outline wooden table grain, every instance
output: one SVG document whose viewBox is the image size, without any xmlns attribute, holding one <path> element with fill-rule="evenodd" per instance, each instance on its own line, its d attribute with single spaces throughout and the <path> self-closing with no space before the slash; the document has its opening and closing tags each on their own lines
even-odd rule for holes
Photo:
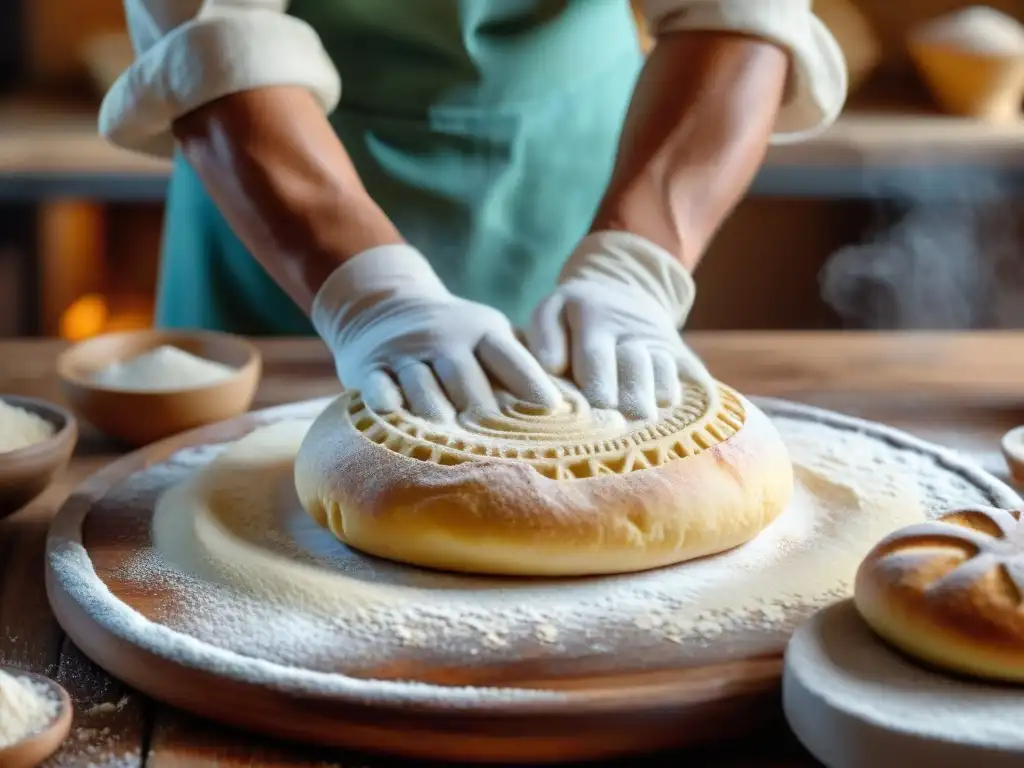
<svg viewBox="0 0 1024 768">
<path fill-rule="evenodd" d="M 748 394 L 784 397 L 888 423 L 967 453 L 1004 480 L 1008 477 L 997 448 L 1001 433 L 1024 420 L 1024 333 L 919 334 L 801 333 L 695 333 L 691 340 L 716 376 Z M 43 580 L 43 550 L 48 521 L 64 497 L 78 483 L 119 455 L 119 448 L 85 427 L 71 467 L 39 501 L 0 524 L 0 662 L 56 677 L 75 698 L 76 717 L 70 738 L 48 765 L 175 768 L 183 766 L 335 766 L 342 768 L 397 766 L 411 763 L 302 748 L 204 722 L 143 698 L 96 668 L 67 640 L 48 609 Z M 265 357 L 265 373 L 253 408 L 329 395 L 339 390 L 326 350 L 315 340 L 274 339 L 258 342 Z M 32 340 L 0 340 L 0 393 L 29 395 L 62 402 L 53 370 L 61 342 Z M 709 767 L 805 768 L 816 765 L 784 732 L 771 737 L 685 755 L 688 765 Z M 649 761 L 632 759 L 618 764 L 637 766 Z"/>
</svg>

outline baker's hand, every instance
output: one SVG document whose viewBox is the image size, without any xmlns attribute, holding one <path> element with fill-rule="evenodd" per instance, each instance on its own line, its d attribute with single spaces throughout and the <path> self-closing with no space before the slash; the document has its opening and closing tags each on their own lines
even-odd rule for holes
<svg viewBox="0 0 1024 768">
<path fill-rule="evenodd" d="M 555 290 L 535 309 L 527 335 L 529 346 L 543 366 L 555 375 L 563 375 L 571 368 L 572 376 L 590 403 L 596 407 L 620 409 L 628 418 L 648 419 L 656 416 L 658 407 L 678 405 L 682 397 L 681 378 L 695 380 L 709 386 L 712 380 L 702 362 L 683 341 L 680 332 L 695 297 L 695 286 L 687 270 L 667 252 L 641 237 L 623 232 L 606 231 L 586 235 L 567 262 Z"/>
<path fill-rule="evenodd" d="M 332 273 L 316 295 L 311 315 L 314 326 L 334 354 L 338 375 L 345 387 L 359 390 L 365 402 L 376 411 L 389 412 L 405 406 L 413 413 L 432 420 L 452 420 L 456 412 L 474 406 L 492 409 L 497 407 L 491 382 L 521 399 L 550 406 L 562 399 L 556 384 L 516 337 L 509 320 L 498 310 L 454 296 L 444 286 L 424 257 L 409 245 L 389 245 L 371 249 L 347 261 Z"/>
</svg>

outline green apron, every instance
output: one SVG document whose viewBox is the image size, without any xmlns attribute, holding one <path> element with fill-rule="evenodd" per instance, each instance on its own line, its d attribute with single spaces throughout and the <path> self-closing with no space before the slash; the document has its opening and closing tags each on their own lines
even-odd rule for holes
<svg viewBox="0 0 1024 768">
<path fill-rule="evenodd" d="M 319 33 L 342 77 L 342 102 L 330 119 L 368 190 L 409 242 L 422 251 L 452 293 L 494 306 L 519 325 L 554 284 L 563 262 L 590 224 L 613 165 L 619 133 L 642 59 L 627 0 L 293 0 L 289 13 L 308 21 Z M 178 157 L 169 188 L 157 310 L 158 326 L 215 329 L 255 335 L 313 333 L 309 321 L 248 253 L 210 201 L 195 173 Z"/>
</svg>

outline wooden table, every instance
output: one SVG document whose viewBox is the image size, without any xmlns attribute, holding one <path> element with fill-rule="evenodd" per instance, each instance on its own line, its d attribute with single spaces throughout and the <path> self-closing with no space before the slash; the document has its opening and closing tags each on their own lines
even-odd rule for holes
<svg viewBox="0 0 1024 768">
<path fill-rule="evenodd" d="M 1024 333 L 933 335 L 808 333 L 728 333 L 693 335 L 692 342 L 718 377 L 749 394 L 780 396 L 890 423 L 935 441 L 962 449 L 1006 480 L 998 449 L 999 436 L 1024 419 Z M 118 455 L 118 449 L 85 428 L 77 453 L 66 475 L 35 504 L 0 525 L 0 662 L 53 676 L 66 686 L 76 701 L 77 715 L 71 738 L 50 764 L 57 766 L 203 766 L 207 765 L 336 766 L 347 768 L 391 765 L 395 762 L 316 751 L 270 741 L 197 720 L 150 701 L 126 689 L 82 657 L 63 634 L 48 609 L 43 582 L 43 550 L 47 524 L 56 507 L 74 485 Z M 265 373 L 254 408 L 331 394 L 338 390 L 332 366 L 319 341 L 272 340 L 259 343 L 265 356 Z M 0 392 L 62 400 L 52 370 L 60 342 L 0 341 Z M 686 755 L 688 766 L 800 768 L 815 765 L 785 733 L 749 746 Z"/>
</svg>

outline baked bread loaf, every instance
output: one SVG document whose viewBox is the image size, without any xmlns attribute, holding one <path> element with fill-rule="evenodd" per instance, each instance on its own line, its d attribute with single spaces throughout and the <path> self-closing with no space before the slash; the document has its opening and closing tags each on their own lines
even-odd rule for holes
<svg viewBox="0 0 1024 768">
<path fill-rule="evenodd" d="M 354 391 L 341 395 L 314 421 L 296 457 L 295 478 L 299 499 L 309 514 L 347 544 L 369 554 L 426 567 L 473 573 L 542 576 L 576 576 L 645 570 L 727 550 L 750 540 L 782 512 L 792 492 L 793 472 L 786 448 L 767 416 L 728 387 L 706 388 L 688 384 L 681 406 L 663 410 L 655 424 L 627 423 L 618 411 L 592 410 L 573 386 L 563 382 L 564 403 L 550 411 L 499 392 L 501 413 L 463 412 L 456 423 L 440 426 L 405 413 L 375 414 Z"/>
<path fill-rule="evenodd" d="M 955 672 L 1001 681 L 1024 682 L 1024 526 L 1020 522 L 1021 512 L 985 507 L 953 511 L 934 521 L 914 525 L 892 533 L 873 548 L 861 564 L 855 581 L 855 603 L 862 617 L 884 640 L 921 661 Z"/>
</svg>

